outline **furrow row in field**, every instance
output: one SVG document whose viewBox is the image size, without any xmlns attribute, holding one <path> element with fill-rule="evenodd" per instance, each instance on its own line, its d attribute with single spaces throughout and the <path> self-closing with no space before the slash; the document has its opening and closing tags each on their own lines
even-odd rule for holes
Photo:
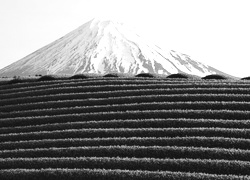
<svg viewBox="0 0 250 180">
<path fill-rule="evenodd" d="M 135 102 L 139 101 L 140 102 L 149 102 L 158 101 L 163 98 L 164 100 L 173 102 L 174 101 L 241 101 L 250 102 L 250 94 L 241 94 L 236 92 L 232 93 L 226 93 L 220 92 L 220 94 L 212 92 L 194 93 L 186 91 L 180 92 L 176 92 L 173 94 L 169 94 L 170 92 L 163 89 L 157 89 L 153 90 L 144 90 L 114 91 L 101 92 L 83 93 L 73 93 L 50 95 L 38 96 L 28 97 L 24 97 L 5 99 L 0 99 L 0 107 L 9 105 L 13 105 L 41 103 L 46 103 L 56 101 L 73 100 L 71 101 L 78 100 L 84 100 L 86 105 L 88 101 L 95 101 L 88 104 L 94 104 L 99 105 L 110 104 L 109 101 L 114 104 L 121 101 L 117 100 L 120 99 L 124 103 Z M 147 99 L 148 101 L 143 100 Z"/>
<path fill-rule="evenodd" d="M 248 81 L 233 81 L 229 80 L 219 81 L 213 81 L 205 80 L 207 81 L 201 80 L 197 80 L 187 79 L 189 80 L 183 79 L 172 79 L 152 78 L 121 78 L 123 77 L 117 78 L 104 78 L 101 77 L 97 78 L 77 79 L 66 80 L 68 79 L 59 80 L 47 81 L 38 81 L 26 82 L 14 84 L 9 84 L 1 85 L 0 87 L 0 91 L 4 91 L 7 89 L 12 90 L 16 89 L 20 89 L 28 87 L 45 86 L 55 86 L 53 85 L 76 83 L 74 84 L 85 82 L 90 82 L 88 83 L 95 82 L 99 83 L 103 82 L 110 83 L 108 82 L 113 82 L 115 83 L 120 81 L 129 82 L 129 81 L 141 83 L 160 82 L 165 82 L 174 84 L 177 83 L 196 83 L 209 84 L 207 83 L 215 84 L 217 84 L 215 83 L 227 85 L 234 84 L 242 85 L 246 84 L 246 85 L 250 84 Z"/>
<path fill-rule="evenodd" d="M 5 84 L 0 86 L 0 91 L 3 90 L 3 91 L 7 89 L 13 90 L 16 89 L 28 87 L 44 86 L 49 85 L 47 86 L 53 85 L 51 86 L 55 85 L 67 83 L 76 83 L 80 82 L 97 81 L 97 82 L 100 81 L 118 80 L 116 81 L 123 80 L 128 80 L 128 81 L 133 79 L 136 80 L 135 78 L 118 78 L 120 79 L 114 78 L 115 79 L 99 77 L 95 78 L 79 79 L 62 79 L 46 81 L 38 81 L 40 80 L 34 81 L 35 80 L 21 82 L 21 83 L 8 84 L 8 83 Z M 147 82 L 147 80 L 149 81 L 156 80 L 154 81 L 161 80 L 161 79 L 154 78 L 156 79 L 145 79 Z M 244 83 L 246 82 L 240 81 L 238 82 L 240 83 Z M 140 80 L 139 78 L 138 80 Z M 143 80 L 142 78 L 141 80 Z M 163 78 L 162 80 L 164 80 Z M 228 83 L 230 83 L 229 81 Z"/>
<path fill-rule="evenodd" d="M 171 180 L 181 179 L 204 180 L 246 180 L 250 178 L 250 176 L 234 175 L 224 175 L 203 173 L 179 172 L 181 171 L 176 172 L 170 171 L 152 171 L 132 170 L 110 169 L 95 169 L 83 168 L 79 169 L 75 168 L 74 169 L 64 168 L 60 168 L 52 169 L 54 168 L 36 169 L 26 169 L 20 168 L 22 169 L 14 169 L 0 170 L 0 178 L 4 178 L 9 177 L 9 179 L 17 179 L 21 180 L 34 179 L 49 179 L 57 180 L 80 179 L 84 178 L 87 179 L 94 179 L 98 180 L 107 179 L 113 179 L 126 180 L 130 179 L 137 180 L 143 180 L 147 179 L 154 180 L 166 179 Z"/>
<path fill-rule="evenodd" d="M 210 82 L 210 83 L 202 81 L 192 82 L 184 82 L 186 83 L 180 82 L 163 81 L 155 80 L 134 80 L 136 79 L 128 80 L 122 80 L 112 79 L 110 80 L 102 80 L 96 81 L 98 80 L 88 81 L 67 81 L 54 84 L 46 84 L 34 86 L 32 82 L 29 87 L 28 83 L 26 86 L 18 88 L 0 90 L 0 94 L 4 94 L 19 93 L 29 91 L 33 91 L 51 89 L 59 88 L 76 87 L 83 86 L 81 87 L 94 86 L 103 86 L 110 85 L 114 86 L 123 85 L 147 85 L 160 84 L 171 87 L 172 88 L 189 88 L 193 87 L 200 88 L 229 88 L 227 87 L 234 88 L 250 88 L 250 84 L 244 83 L 241 84 L 237 83 L 226 83 Z"/>
<path fill-rule="evenodd" d="M 39 81 L 25 82 L 13 84 L 9 84 L 1 85 L 0 87 L 0 91 L 2 90 L 11 89 L 9 90 L 14 89 L 37 86 L 44 86 L 49 85 L 47 86 L 53 85 L 51 86 L 66 83 L 70 83 L 89 82 L 93 82 L 93 81 L 97 82 L 118 81 L 131 81 L 150 82 L 155 81 L 153 82 L 159 81 L 157 82 L 162 82 L 162 81 L 171 83 L 171 82 L 175 83 L 180 82 L 187 82 L 187 80 L 177 80 L 173 79 L 151 78 L 109 78 L 98 77 L 96 78 L 78 79 L 69 79 L 46 81 Z M 245 81 L 247 82 L 241 81 L 234 81 L 236 82 L 235 83 L 246 84 L 249 82 Z M 234 83 L 235 82 L 230 81 L 225 81 L 222 83 L 228 83 L 226 84 Z M 188 80 L 188 82 L 193 82 L 192 80 Z M 193 81 L 196 82 L 198 81 Z M 204 81 L 207 82 L 209 81 Z"/>
<path fill-rule="evenodd" d="M 10 89 L 8 90 L 21 88 L 25 87 L 44 85 L 56 84 L 61 83 L 65 83 L 65 80 L 56 80 L 52 81 L 42 81 L 26 82 L 11 84 L 7 84 L 9 83 L 0 86 L 0 90 L 5 90 Z"/>
<path fill-rule="evenodd" d="M 47 124 L 36 125 L 24 126 L 20 126 L 0 127 L 0 134 L 16 133 L 35 132 L 44 131 L 65 130 L 74 129 L 103 128 L 200 128 L 226 128 L 231 129 L 229 128 L 244 129 L 250 129 L 250 120 L 227 120 L 221 119 L 223 120 L 215 119 L 186 119 L 182 118 L 174 119 L 165 118 L 163 119 L 148 119 L 130 119 L 118 120 L 120 119 L 115 120 L 93 121 L 68 122 L 64 123 L 63 122 Z"/>
<path fill-rule="evenodd" d="M 214 137 L 241 138 L 250 139 L 250 129 L 244 129 L 230 128 L 232 129 L 224 128 L 116 128 L 96 129 L 74 129 L 64 130 L 46 131 L 34 132 L 20 133 L 0 134 L 0 142 L 17 141 L 35 140 L 50 139 L 75 138 L 97 138 L 106 137 L 104 138 L 111 137 L 161 137 L 194 136 Z"/>
<path fill-rule="evenodd" d="M 194 172 L 209 173 L 213 174 L 236 175 L 250 175 L 250 171 L 249 170 L 250 166 L 250 162 L 238 161 L 222 160 L 200 159 L 169 159 L 147 158 L 123 158 L 117 157 L 113 158 L 107 157 L 81 157 L 77 158 L 14 158 L 0 159 L 0 169 L 10 169 L 23 168 L 30 169 L 59 168 L 86 168 L 115 169 L 132 170 L 169 171 Z"/>
<path fill-rule="evenodd" d="M 250 103 L 250 95 L 223 94 L 201 94 L 193 95 L 183 94 L 167 95 L 169 94 L 161 95 L 156 94 L 148 95 L 129 96 L 115 97 L 94 98 L 80 99 L 72 99 L 76 96 L 69 95 L 65 97 L 72 97 L 71 99 L 53 101 L 53 100 L 49 101 L 47 97 L 28 98 L 30 100 L 39 102 L 26 103 L 27 99 L 23 98 L 14 99 L 7 101 L 1 103 L 6 105 L 0 106 L 0 112 L 5 112 L 20 111 L 40 109 L 51 108 L 63 108 L 81 106 L 91 106 L 104 105 L 121 104 L 146 103 L 150 103 L 171 102 L 169 103 L 178 102 L 205 102 L 210 103 L 218 101 L 224 103 Z M 78 94 L 78 98 L 82 98 L 80 97 L 85 95 L 81 94 Z M 52 99 L 56 96 L 48 96 Z M 46 101 L 41 101 L 46 98 Z M 61 99 L 66 99 L 64 97 Z M 10 105 L 5 104 L 7 103 Z"/>
<path fill-rule="evenodd" d="M 215 148 L 192 147 L 188 147 L 182 146 L 183 147 L 173 146 L 107 146 L 89 147 L 78 147 L 56 148 L 45 148 L 29 149 L 7 150 L 0 151 L 0 158 L 21 158 L 58 157 L 80 157 L 84 155 L 86 157 L 121 157 L 152 158 L 186 158 L 199 159 L 230 160 L 235 160 L 246 161 L 246 162 L 250 160 L 250 151 L 248 150 L 233 149 Z"/>
<path fill-rule="evenodd" d="M 25 117 L 48 116 L 67 114 L 90 113 L 119 111 L 123 112 L 133 110 L 137 111 L 142 110 L 173 110 L 171 109 L 178 110 L 217 110 L 248 111 L 250 108 L 250 102 L 220 102 L 211 102 L 210 103 L 206 102 L 158 102 L 142 103 L 120 104 L 104 105 L 82 106 L 63 108 L 37 109 L 33 110 L 21 111 L 15 111 L 8 113 L 0 113 L 0 119 L 5 118 Z M 46 103 L 44 107 L 46 108 Z"/>
<path fill-rule="evenodd" d="M 177 118 L 197 119 L 195 118 L 202 119 L 214 119 L 237 120 L 250 120 L 250 111 L 241 111 L 219 110 L 151 110 L 153 111 L 147 110 L 149 111 L 125 111 L 107 112 L 89 113 L 69 114 L 65 115 L 47 116 L 26 117 L 6 118 L 0 119 L 0 123 L 1 127 L 8 127 L 21 126 L 36 125 L 52 123 L 63 123 L 68 122 L 91 121 L 112 120 L 119 119 L 123 120 L 130 119 L 139 119 L 156 118 L 154 117 L 161 118 L 174 118 L 179 119 Z"/>
<path fill-rule="evenodd" d="M 163 84 L 159 83 L 161 84 L 132 84 L 126 85 L 128 84 L 114 85 L 102 85 L 82 86 L 72 86 L 60 88 L 60 87 L 41 89 L 34 90 L 28 91 L 18 92 L 12 93 L 0 94 L 0 98 L 2 99 L 9 98 L 21 97 L 37 95 L 43 95 L 56 94 L 61 93 L 59 94 L 66 93 L 86 92 L 97 92 L 104 91 L 131 90 L 148 89 L 156 89 L 154 88 L 163 89 L 168 89 L 166 90 L 173 89 L 179 89 L 178 86 L 169 87 L 169 85 L 167 84 Z M 192 85 L 190 89 L 194 88 Z M 242 88 L 245 89 L 250 89 L 248 88 Z M 225 88 L 223 89 L 227 89 L 229 88 Z M 237 89 L 239 88 L 235 88 L 233 89 Z"/>
<path fill-rule="evenodd" d="M 16 141 L 4 142 L 0 143 L 0 150 L 28 149 L 43 148 L 48 148 L 57 147 L 55 148 L 69 147 L 104 146 L 124 145 L 129 146 L 175 146 L 198 147 L 221 148 L 232 148 L 237 149 L 250 150 L 250 139 L 237 138 L 215 137 L 201 137 L 189 136 L 191 137 L 186 136 L 182 137 L 178 136 L 179 137 L 126 137 L 128 138 L 122 137 L 98 138 L 74 138 L 54 139 L 32 140 L 20 141 Z"/>
<path fill-rule="evenodd" d="M 79 81 L 68 81 L 50 84 L 46 84 L 48 83 L 46 82 L 42 84 L 36 85 L 33 83 L 27 84 L 24 86 L 15 88 L 7 89 L 0 90 L 0 94 L 8 93 L 21 92 L 25 91 L 38 90 L 55 88 L 59 88 L 83 86 L 93 86 L 100 85 L 98 86 L 105 85 L 123 85 L 128 84 L 126 85 L 141 84 L 157 84 L 161 83 L 170 85 L 180 84 L 181 82 L 162 81 L 156 80 L 147 80 L 133 79 L 127 80 L 129 79 L 112 79 L 108 80 L 100 79 L 98 80 L 92 80 L 87 81 L 83 80 Z M 234 85 L 237 87 L 250 87 L 250 84 L 247 84 L 243 83 L 245 84 Z M 195 83 L 190 82 L 188 83 L 182 84 L 183 85 L 191 85 Z M 221 85 L 217 83 L 211 83 L 211 85 L 219 86 Z M 231 86 L 228 84 L 221 84 L 223 86 Z M 206 82 L 202 83 L 202 84 L 206 85 L 207 83 Z M 234 86 L 233 83 L 232 86 Z"/>
<path fill-rule="evenodd" d="M 27 91 L 18 93 L 2 94 L 0 94 L 0 99 L 16 98 L 23 97 L 28 97 L 46 95 L 62 94 L 69 93 L 77 93 L 82 92 L 86 93 L 114 91 L 122 91 L 135 90 L 139 91 L 150 90 L 159 90 L 157 89 L 165 90 L 167 94 L 168 93 L 172 94 L 183 93 L 188 93 L 192 94 L 197 93 L 232 93 L 245 94 L 249 94 L 250 88 L 233 88 L 229 87 L 225 88 L 221 88 L 207 87 L 203 88 L 190 86 L 190 88 L 186 88 L 170 87 L 168 85 L 160 84 L 153 84 L 143 85 L 139 84 L 137 85 L 114 85 L 92 86 L 80 86 L 74 87 L 56 88 L 40 90 Z"/>
</svg>

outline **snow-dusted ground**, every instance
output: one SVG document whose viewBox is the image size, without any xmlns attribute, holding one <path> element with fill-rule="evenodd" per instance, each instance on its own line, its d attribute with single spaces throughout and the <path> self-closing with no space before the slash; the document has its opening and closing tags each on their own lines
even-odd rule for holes
<svg viewBox="0 0 250 180">
<path fill-rule="evenodd" d="M 134 30 L 129 28 L 123 24 L 115 21 L 97 19 L 93 19 L 80 27 L 61 38 L 27 56 L 20 60 L 1 70 L 0 71 L 0 76 L 26 75 L 45 74 L 65 74 L 69 75 L 81 73 L 100 73 L 104 74 L 109 72 L 128 73 L 136 74 L 146 72 L 162 74 L 171 74 L 181 72 L 202 76 L 217 73 L 222 73 L 213 68 L 191 59 L 188 55 L 182 54 L 172 50 L 163 50 L 142 38 L 134 32 Z"/>
</svg>

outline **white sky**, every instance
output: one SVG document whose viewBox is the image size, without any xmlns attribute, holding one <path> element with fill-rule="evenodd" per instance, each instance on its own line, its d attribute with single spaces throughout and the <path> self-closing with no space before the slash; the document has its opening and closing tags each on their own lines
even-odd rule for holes
<svg viewBox="0 0 250 180">
<path fill-rule="evenodd" d="M 162 48 L 172 49 L 189 55 L 194 59 L 212 66 L 220 70 L 235 76 L 242 77 L 250 76 L 250 59 L 249 55 L 250 45 L 250 0 L 0 0 L 0 69 L 18 60 L 53 41 L 59 38 L 95 17 L 104 16 L 119 19 L 135 26 L 138 30 L 139 34 L 149 39 Z"/>
</svg>

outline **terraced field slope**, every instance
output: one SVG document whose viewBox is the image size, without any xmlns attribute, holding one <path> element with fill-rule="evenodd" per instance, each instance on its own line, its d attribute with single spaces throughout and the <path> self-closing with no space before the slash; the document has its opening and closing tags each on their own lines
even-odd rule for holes
<svg viewBox="0 0 250 180">
<path fill-rule="evenodd" d="M 156 78 L 112 78 L 97 77 L 78 80 L 61 80 L 19 83 L 15 84 L 1 84 L 0 89 L 0 179 L 120 179 L 246 179 L 250 179 L 250 82 L 241 80 L 195 80 Z"/>
</svg>

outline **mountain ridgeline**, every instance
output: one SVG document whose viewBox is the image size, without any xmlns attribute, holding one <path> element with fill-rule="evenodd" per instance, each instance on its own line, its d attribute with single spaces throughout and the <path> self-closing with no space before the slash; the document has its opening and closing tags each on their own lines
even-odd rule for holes
<svg viewBox="0 0 250 180">
<path fill-rule="evenodd" d="M 205 76 L 211 74 L 226 74 L 212 67 L 191 59 L 190 56 L 171 50 L 164 50 L 153 44 L 147 41 L 125 25 L 124 24 L 112 21 L 105 21 L 97 19 L 93 19 L 59 39 L 34 52 L 20 60 L 0 70 L 0 76 L 6 76 L 10 77 L 17 76 L 24 76 L 40 74 L 44 75 L 49 74 L 60 74 L 71 75 L 85 73 L 94 73 L 103 74 L 112 72 L 119 73 L 128 73 L 132 74 L 147 73 L 162 74 L 166 75 L 178 73 L 184 73 L 201 76 Z"/>
</svg>

